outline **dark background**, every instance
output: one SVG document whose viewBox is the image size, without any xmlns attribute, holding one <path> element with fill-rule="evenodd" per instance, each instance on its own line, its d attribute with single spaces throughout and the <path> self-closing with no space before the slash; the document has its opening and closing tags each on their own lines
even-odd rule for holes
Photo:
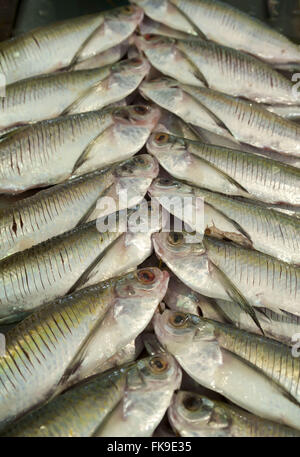
<svg viewBox="0 0 300 457">
<path fill-rule="evenodd" d="M 127 0 L 0 0 L 0 40 L 25 32 L 35 27 L 42 26 L 55 21 L 90 13 L 96 12 L 127 4 Z M 300 0 L 223 0 L 230 4 L 239 8 L 269 23 L 296 41 L 300 42 Z"/>
</svg>

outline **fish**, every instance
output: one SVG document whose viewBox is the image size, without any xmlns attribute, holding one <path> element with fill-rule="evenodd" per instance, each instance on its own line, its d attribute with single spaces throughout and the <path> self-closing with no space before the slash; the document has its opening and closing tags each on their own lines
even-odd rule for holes
<svg viewBox="0 0 300 457">
<path fill-rule="evenodd" d="M 293 91 L 294 83 L 267 64 L 254 57 L 221 45 L 201 39 L 195 40 L 170 38 L 151 34 L 141 37 L 136 37 L 135 42 L 138 47 L 146 56 L 155 68 L 165 74 L 183 83 L 212 89 L 237 97 L 243 97 L 259 103 L 297 105 L 300 100 L 300 93 Z"/>
<path fill-rule="evenodd" d="M 30 413 L 17 422 L 10 425 L 5 429 L 1 435 L 3 437 L 90 437 L 104 420 L 111 410 L 115 408 L 121 400 L 124 392 L 126 380 L 126 374 L 129 367 L 126 366 L 98 376 L 94 380 L 74 388 L 60 395 L 38 410 Z"/>
<path fill-rule="evenodd" d="M 254 250 L 243 247 L 230 242 L 222 241 L 207 236 L 201 240 L 197 234 L 181 232 L 162 233 L 153 234 L 154 249 L 158 257 L 162 259 L 175 275 L 189 287 L 199 293 L 212 298 L 232 301 L 249 313 L 257 320 L 253 313 L 252 307 L 269 309 L 279 314 L 286 312 L 300 316 L 299 301 L 300 268 Z"/>
<path fill-rule="evenodd" d="M 182 437 L 299 437 L 299 431 L 258 417 L 248 413 L 232 404 L 212 399 L 206 396 L 195 393 L 181 390 L 175 393 L 168 411 L 168 417 L 172 427 L 176 434 Z"/>
<path fill-rule="evenodd" d="M 198 87 L 180 83 L 165 77 L 160 79 L 144 82 L 139 87 L 140 94 L 182 118 L 184 121 L 208 130 L 216 134 L 223 136 L 239 143 L 245 143 L 258 148 L 264 148 L 278 153 L 284 156 L 292 156 L 299 159 L 300 153 L 299 141 L 300 137 L 300 127 L 295 123 L 267 110 L 260 104 L 231 96 L 205 87 Z"/>
<path fill-rule="evenodd" d="M 281 116 L 290 120 L 298 121 L 300 117 L 300 106 L 278 105 L 268 105 L 267 104 L 266 109 L 280 116 Z"/>
<path fill-rule="evenodd" d="M 300 265 L 300 225 L 296 218 L 255 203 L 249 200 L 242 201 L 207 190 L 187 185 L 174 179 L 158 179 L 151 184 L 149 191 L 152 198 L 156 198 L 163 207 L 169 206 L 173 212 L 173 206 L 169 203 L 176 200 L 178 207 L 182 208 L 181 217 L 189 224 L 189 218 L 199 217 L 200 221 L 196 225 L 201 228 L 206 235 L 218 238 L 224 238 L 274 257 L 288 263 Z M 200 210 L 197 214 L 197 205 L 200 201 L 202 205 L 198 204 Z M 188 205 L 192 206 L 191 210 Z"/>
<path fill-rule="evenodd" d="M 165 310 L 162 315 L 155 315 L 154 322 L 155 332 L 161 344 L 173 355 L 184 370 L 196 381 L 202 386 L 222 395 L 236 405 L 259 417 L 299 430 L 300 426 L 300 408 L 298 403 L 294 401 L 275 383 L 261 372 L 234 354 L 220 347 L 216 339 L 211 339 L 208 331 L 201 324 L 201 317 L 176 311 Z"/>
<path fill-rule="evenodd" d="M 135 6 L 126 6 L 109 11 L 78 17 L 59 22 L 35 29 L 14 38 L 5 41 L 0 44 L 0 71 L 4 76 L 7 85 L 37 75 L 49 73 L 66 68 L 77 62 L 90 58 L 119 44 L 130 36 L 143 18 L 143 11 Z"/>
<path fill-rule="evenodd" d="M 39 122 L 29 126 L 23 127 L 5 137 L 0 143 L 0 193 L 19 193 L 31 188 L 42 187 L 59 183 L 73 175 L 81 175 L 126 159 L 138 152 L 144 144 L 159 118 L 159 112 L 158 108 L 143 105 L 116 107 L 102 110 L 70 115 Z"/>
<path fill-rule="evenodd" d="M 73 178 L 65 182 L 41 191 L 30 197 L 18 201 L 4 209 L 0 209 L 0 259 L 33 246 L 74 228 L 81 223 L 91 221 L 109 214 L 104 211 L 97 213 L 96 208 L 101 206 L 101 202 L 110 197 L 119 201 L 120 192 L 125 191 L 132 185 L 132 190 L 136 191 L 135 198 L 130 195 L 128 199 L 124 198 L 122 207 L 116 205 L 112 212 L 136 205 L 142 200 L 152 180 L 158 173 L 158 163 L 148 155 L 144 154 L 130 159 L 118 165 Z"/>
<path fill-rule="evenodd" d="M 285 204 L 298 207 L 300 203 L 300 171 L 295 167 L 267 158 L 247 152 L 240 151 L 230 148 L 212 145 L 197 141 L 176 137 L 163 132 L 156 132 L 151 135 L 147 142 L 147 149 L 159 162 L 162 167 L 174 178 L 185 181 L 192 185 L 231 196 L 242 197 L 272 204 Z"/>
<path fill-rule="evenodd" d="M 127 382 L 124 395 L 121 401 L 115 409 L 107 416 L 105 421 L 100 426 L 93 436 L 102 437 L 148 437 L 152 435 L 162 419 L 169 405 L 173 395 L 174 390 L 179 388 L 181 381 L 181 372 L 180 368 L 173 357 L 169 354 L 164 354 L 160 353 L 150 358 L 149 365 L 142 368 L 140 360 L 136 364 L 136 369 L 134 369 L 127 375 Z"/>
<path fill-rule="evenodd" d="M 234 354 L 263 373 L 282 388 L 289 396 L 299 403 L 300 393 L 299 384 L 298 380 L 300 372 L 300 363 L 299 358 L 294 357 L 290 347 L 275 340 L 251 333 L 241 329 L 238 329 L 229 324 L 219 322 L 199 317 L 199 326 L 206 335 L 209 340 L 215 339 L 220 347 Z"/>
<path fill-rule="evenodd" d="M 198 31 L 190 21 L 173 5 L 167 0 L 132 0 L 130 1 L 138 6 L 138 7 L 143 8 L 145 15 L 153 20 L 159 22 L 163 22 L 167 26 L 176 30 L 189 34 L 196 36 L 198 35 Z"/>
<path fill-rule="evenodd" d="M 43 304 L 69 292 L 82 276 L 94 268 L 102 256 L 104 251 L 126 230 L 126 217 L 117 214 L 117 225 L 115 231 L 99 232 L 96 221 L 83 224 L 71 230 L 22 251 L 0 260 L 0 322 L 6 324 L 18 320 Z"/>
<path fill-rule="evenodd" d="M 197 30 L 201 33 L 208 39 L 253 55 L 271 64 L 296 63 L 300 62 L 300 49 L 298 45 L 294 43 L 278 31 L 263 22 L 224 2 L 216 0 L 170 0 L 171 4 L 178 8 L 179 11 L 196 26 Z"/>
<path fill-rule="evenodd" d="M 6 334 L 6 353 L 0 360 L 0 428 L 3 429 L 8 425 L 63 392 L 74 383 L 82 381 L 92 375 L 82 363 L 88 361 L 95 375 L 102 371 L 101 360 L 105 369 L 112 358 L 136 338 L 150 320 L 167 287 L 168 274 L 156 268 L 140 269 L 131 273 L 70 294 L 49 303 L 34 312 Z M 97 357 L 93 360 L 94 343 L 104 318 L 116 332 L 110 337 L 110 343 L 107 347 L 103 338 L 101 345 L 97 347 Z M 126 323 L 131 323 L 129 331 L 120 334 L 120 329 Z M 106 326 L 100 330 L 105 339 Z"/>
<path fill-rule="evenodd" d="M 0 134 L 12 128 L 57 117 L 61 115 L 84 112 L 101 109 L 127 96 L 136 89 L 149 70 L 150 66 L 144 59 L 128 59 L 116 64 L 108 65 L 102 68 L 96 68 L 89 70 L 66 71 L 44 75 L 25 80 L 21 80 L 6 87 L 6 96 L 0 100 Z"/>
</svg>

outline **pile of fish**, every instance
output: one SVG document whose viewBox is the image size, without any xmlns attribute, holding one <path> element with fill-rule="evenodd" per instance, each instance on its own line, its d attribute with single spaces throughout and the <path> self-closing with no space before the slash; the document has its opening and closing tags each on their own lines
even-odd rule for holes
<svg viewBox="0 0 300 457">
<path fill-rule="evenodd" d="M 300 47 L 265 24 L 218 0 L 133 0 L 131 5 L 52 24 L 0 43 L 0 73 L 6 77 L 5 95 L 0 98 L 0 335 L 0 390 L 0 436 L 42 437 L 173 437 L 300 436 L 300 175 L 300 93 L 295 79 L 286 75 L 300 64 Z"/>
</svg>

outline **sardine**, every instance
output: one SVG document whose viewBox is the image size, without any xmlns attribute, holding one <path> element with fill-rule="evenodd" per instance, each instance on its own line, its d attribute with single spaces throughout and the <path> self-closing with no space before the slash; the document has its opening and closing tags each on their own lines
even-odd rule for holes
<svg viewBox="0 0 300 457">
<path fill-rule="evenodd" d="M 244 51 L 272 64 L 279 63 L 296 63 L 300 61 L 300 50 L 299 46 L 291 41 L 278 31 L 270 27 L 265 23 L 239 10 L 224 2 L 216 0 L 170 0 L 170 3 L 178 8 L 195 26 L 206 38 L 227 46 Z"/>
<path fill-rule="evenodd" d="M 229 403 L 219 401 L 194 393 L 183 391 L 178 391 L 174 396 L 171 404 L 168 410 L 168 417 L 174 431 L 181 437 L 296 437 L 300 436 L 300 432 L 298 431 L 258 417 L 250 414 L 243 410 Z"/>
<path fill-rule="evenodd" d="M 95 373 L 102 372 L 101 360 L 104 366 L 113 356 L 141 333 L 151 319 L 155 310 L 166 290 L 168 281 L 168 274 L 157 269 L 150 269 L 139 270 L 122 277 L 116 278 L 82 290 L 47 304 L 27 318 L 6 334 L 6 353 L 0 360 L 0 428 L 15 420 L 57 395 L 72 384 L 71 379 L 76 382 L 90 376 L 82 364 L 88 360 Z M 111 335 L 109 344 L 105 344 L 106 326 L 104 328 L 102 343 L 97 346 L 97 358 L 93 360 L 92 356 L 95 349 L 93 344 L 101 326 L 104 318 L 116 332 Z M 120 333 L 123 325 L 129 325 L 128 331 Z"/>
<path fill-rule="evenodd" d="M 146 16 L 144 16 L 143 21 L 139 24 L 138 29 L 141 35 L 144 35 L 153 34 L 182 39 L 180 38 L 186 39 L 191 37 L 191 35 L 169 27 L 165 25 L 160 22 L 155 21 Z"/>
<path fill-rule="evenodd" d="M 176 178 L 187 182 L 198 187 L 202 187 L 231 196 L 237 196 L 255 199 L 268 203 L 279 204 L 283 203 L 296 206 L 300 204 L 300 172 L 297 168 L 263 157 L 254 154 L 223 147 L 211 145 L 182 138 L 175 137 L 162 132 L 157 132 L 150 137 L 147 143 L 147 150 L 157 158 L 161 166 L 170 174 Z"/>
<path fill-rule="evenodd" d="M 172 353 L 185 371 L 196 381 L 203 386 L 221 394 L 237 405 L 258 416 L 300 430 L 300 408 L 276 383 L 242 359 L 220 347 L 215 339 L 211 340 L 207 331 L 199 324 L 201 320 L 198 316 L 167 310 L 161 315 L 157 314 L 154 319 L 155 332 L 159 340 L 168 351 Z"/>
<path fill-rule="evenodd" d="M 151 436 L 163 417 L 170 403 L 174 391 L 179 388 L 181 381 L 181 372 L 180 368 L 172 356 L 165 353 L 151 357 L 148 366 L 141 368 L 141 361 L 136 362 L 136 370 L 132 370 L 127 377 L 127 383 L 124 396 L 119 404 L 106 418 L 94 435 L 100 437 L 146 437 Z"/>
<path fill-rule="evenodd" d="M 157 176 L 158 170 L 158 164 L 147 154 L 132 158 L 117 166 L 93 172 L 73 179 L 41 191 L 31 197 L 19 201 L 0 211 L 0 236 L 1 242 L 0 259 L 30 247 L 72 229 L 77 225 L 85 221 L 90 221 L 108 214 L 103 211 L 98 213 L 94 208 L 100 207 L 102 200 L 106 201 L 108 197 L 115 197 L 118 203 L 121 191 L 127 191 L 131 184 L 135 192 L 135 199 L 131 194 L 127 200 L 124 195 L 122 207 L 116 205 L 112 212 L 137 205 L 143 198 L 153 178 Z"/>
<path fill-rule="evenodd" d="M 167 202 L 173 210 L 170 202 L 176 200 L 183 209 L 182 214 L 184 220 L 189 223 L 188 218 L 197 215 L 197 200 L 204 204 L 203 209 L 198 216 L 205 234 L 219 238 L 225 238 L 247 247 L 251 247 L 256 250 L 292 264 L 300 264 L 300 222 L 295 218 L 246 200 L 241 201 L 216 193 L 207 190 L 189 186 L 179 181 L 158 178 L 152 184 L 149 190 L 151 197 L 156 198 L 164 208 Z M 188 204 L 194 206 L 188 213 Z"/>
<path fill-rule="evenodd" d="M 197 234 L 183 233 L 162 233 L 153 235 L 154 246 L 156 253 L 167 265 L 185 284 L 201 294 L 213 298 L 233 301 L 241 306 L 245 306 L 244 310 L 250 311 L 249 307 L 258 307 L 270 309 L 280 314 L 285 311 L 300 316 L 299 302 L 300 289 L 300 268 L 289 264 L 259 252 L 227 242 L 205 237 L 201 243 Z"/>
<path fill-rule="evenodd" d="M 92 57 L 88 58 L 83 61 L 76 63 L 72 66 L 71 70 L 75 70 L 90 69 L 101 67 L 115 63 L 122 59 L 126 53 L 128 49 L 129 44 L 128 40 L 124 40 L 124 41 L 117 45 L 107 50 Z"/>
<path fill-rule="evenodd" d="M 136 89 L 150 68 L 148 63 L 142 59 L 131 59 L 101 68 L 86 70 L 54 73 L 16 82 L 7 87 L 5 97 L 0 100 L 0 132 L 8 128 L 53 118 L 64 114 L 85 112 L 100 109 L 127 96 Z"/>
<path fill-rule="evenodd" d="M 77 175 L 86 173 L 94 170 L 128 158 L 138 152 L 144 144 L 159 118 L 159 109 L 143 106 L 119 107 L 71 115 L 37 123 L 31 126 L 24 127 L 8 135 L 0 143 L 0 192 L 9 193 L 18 193 L 30 188 L 39 187 L 58 183 L 70 177 L 73 173 Z"/>
<path fill-rule="evenodd" d="M 289 155 L 300 158 L 300 127 L 295 123 L 268 111 L 258 103 L 251 102 L 203 87 L 199 87 L 183 84 L 167 78 L 162 78 L 157 80 L 142 83 L 139 89 L 142 95 L 179 116 L 185 121 L 241 143 L 246 143 L 257 148 L 265 148 L 280 153 L 284 156 Z"/>
<path fill-rule="evenodd" d="M 143 17 L 143 12 L 140 8 L 133 6 L 126 6 L 102 13 L 83 16 L 52 24 L 30 31 L 25 34 L 0 43 L 0 71 L 4 76 L 7 84 L 37 75 L 49 73 L 69 66 L 78 61 L 84 60 L 119 44 L 131 35 Z"/>
<path fill-rule="evenodd" d="M 206 86 L 212 89 L 234 96 L 244 97 L 257 102 L 269 104 L 280 104 L 297 105 L 300 101 L 300 93 L 293 91 L 294 83 L 265 63 L 251 56 L 227 47 L 203 40 L 176 39 L 153 35 L 148 35 L 136 38 L 136 44 L 145 54 L 153 66 L 166 75 L 172 77 L 185 84 L 189 84 L 201 87 Z"/>
</svg>

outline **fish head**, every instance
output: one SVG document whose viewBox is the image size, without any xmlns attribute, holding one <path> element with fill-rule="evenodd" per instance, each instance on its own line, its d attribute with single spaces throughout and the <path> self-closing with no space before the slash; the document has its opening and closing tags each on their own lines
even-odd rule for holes
<svg viewBox="0 0 300 457">
<path fill-rule="evenodd" d="M 123 60 L 117 63 L 112 66 L 112 70 L 114 81 L 118 82 L 122 86 L 126 85 L 126 87 L 137 82 L 141 82 L 148 73 L 150 69 L 150 65 L 148 61 L 142 57 L 138 56 L 130 59 Z"/>
<path fill-rule="evenodd" d="M 173 170 L 178 168 L 183 169 L 185 164 L 190 162 L 190 154 L 186 145 L 186 140 L 183 138 L 176 137 L 169 134 L 165 132 L 153 132 L 149 138 L 146 145 L 148 152 L 154 156 L 159 160 L 163 161 L 167 168 L 172 167 L 172 171 Z"/>
<path fill-rule="evenodd" d="M 184 196 L 193 195 L 192 187 L 185 184 L 172 178 L 158 178 L 154 180 L 149 188 L 149 192 L 152 197 L 161 197 L 167 195 L 171 196 L 181 194 L 179 195 Z"/>
<path fill-rule="evenodd" d="M 169 53 L 170 55 L 172 45 L 174 44 L 175 40 L 171 38 L 159 35 L 153 34 L 146 34 L 141 36 L 135 36 L 134 40 L 135 44 L 139 51 L 147 54 L 148 50 L 150 56 L 153 55 L 151 51 L 155 52 L 155 51 L 160 53 L 161 59 L 164 54 L 167 57 Z"/>
<path fill-rule="evenodd" d="M 189 233 L 183 230 L 182 232 L 162 232 L 154 234 L 153 238 L 156 255 L 160 258 L 172 269 L 170 265 L 177 262 L 181 262 L 188 257 L 192 261 L 193 257 L 205 256 L 206 250 L 202 242 L 202 236 L 194 232 Z"/>
<path fill-rule="evenodd" d="M 230 424 L 230 419 L 225 409 L 220 404 L 202 395 L 195 393 L 180 391 L 173 395 L 172 402 L 168 411 L 168 416 L 173 429 L 179 432 L 183 430 L 191 434 L 193 430 L 203 433 L 203 436 L 210 432 L 214 434 L 218 430 L 226 429 Z"/>
<path fill-rule="evenodd" d="M 127 301 L 135 301 L 140 300 L 143 307 L 147 305 L 147 302 L 152 303 L 154 298 L 158 299 L 158 304 L 163 298 L 167 289 L 169 279 L 169 275 L 167 271 L 163 271 L 158 268 L 154 267 L 152 268 L 140 269 L 126 275 L 116 284 L 116 294 L 119 299 L 127 299 Z"/>
<path fill-rule="evenodd" d="M 141 154 L 129 159 L 124 162 L 115 169 L 114 174 L 115 178 L 141 178 L 154 180 L 153 179 L 157 176 L 159 171 L 159 167 L 158 163 L 155 158 L 152 157 L 147 154 Z"/>
<path fill-rule="evenodd" d="M 159 77 L 161 78 L 154 79 L 150 81 L 143 81 L 139 88 L 139 91 L 143 97 L 147 100 L 151 100 L 156 103 L 160 106 L 172 112 L 177 112 L 178 104 L 182 103 L 184 98 L 184 94 L 177 81 L 173 79 L 165 77 Z"/>
<path fill-rule="evenodd" d="M 148 130 L 152 131 L 156 125 L 160 117 L 160 112 L 159 108 L 155 106 L 145 105 L 134 105 L 120 108 L 116 108 L 114 112 L 114 118 L 118 121 L 124 125 L 131 126 L 143 127 L 148 129 Z"/>
<path fill-rule="evenodd" d="M 167 382 L 172 384 L 172 390 L 178 389 L 180 387 L 182 375 L 180 367 L 172 355 L 164 352 L 160 353 L 154 355 L 138 361 L 136 365 L 138 373 L 138 378 L 136 372 L 132 374 L 135 375 L 128 379 L 128 389 L 133 390 L 141 388 L 146 391 L 146 390 L 150 391 L 154 389 L 158 389 Z"/>
<path fill-rule="evenodd" d="M 142 22 L 144 15 L 143 9 L 136 5 L 126 5 L 121 7 L 115 8 L 107 12 L 105 16 L 107 26 L 116 33 L 120 34 L 126 33 L 127 29 L 133 30 Z"/>
<path fill-rule="evenodd" d="M 178 280 L 176 276 L 172 275 L 169 282 L 169 286 L 164 300 L 168 307 L 173 310 L 187 312 L 193 314 L 198 315 L 201 302 L 200 295 L 188 287 L 183 283 L 179 280 Z"/>
</svg>

